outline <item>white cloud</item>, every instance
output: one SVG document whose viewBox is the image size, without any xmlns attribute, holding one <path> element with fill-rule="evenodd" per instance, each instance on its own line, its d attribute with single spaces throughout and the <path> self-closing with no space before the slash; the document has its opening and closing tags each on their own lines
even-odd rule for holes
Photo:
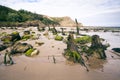
<svg viewBox="0 0 120 80">
<path fill-rule="evenodd" d="M 115 12 L 119 12 L 120 10 L 120 0 L 0 0 L 0 4 L 5 5 L 14 9 L 18 9 L 16 10 L 23 9 L 27 10 L 41 14 L 43 14 L 51 16 L 69 16 L 73 18 L 78 18 L 83 19 L 88 17 L 102 14 Z"/>
</svg>

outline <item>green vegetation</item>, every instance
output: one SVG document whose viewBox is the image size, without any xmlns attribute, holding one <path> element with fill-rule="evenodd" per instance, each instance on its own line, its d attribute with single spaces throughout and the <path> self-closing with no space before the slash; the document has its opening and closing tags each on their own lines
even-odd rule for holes
<svg viewBox="0 0 120 80">
<path fill-rule="evenodd" d="M 28 35 L 24 35 L 22 36 L 22 40 L 27 40 L 31 38 L 32 37 L 29 33 Z"/>
<path fill-rule="evenodd" d="M 73 34 L 70 33 L 68 36 L 68 37 L 67 41 L 68 39 L 67 45 L 67 49 L 65 50 L 65 54 L 64 54 L 67 59 L 71 61 L 81 63 L 79 64 L 85 65 L 85 64 L 81 55 L 78 50 L 78 46 L 76 44 L 74 40 Z"/>
<path fill-rule="evenodd" d="M 68 60 L 76 62 L 80 62 L 81 56 L 78 52 L 70 50 L 68 50 L 65 52 L 65 56 Z"/>
<path fill-rule="evenodd" d="M 17 41 L 18 40 L 22 39 L 21 38 L 19 34 L 19 32 L 14 32 L 10 34 L 4 33 L 1 38 L 1 41 L 3 41 L 3 43 L 8 43 L 12 42 L 12 43 Z"/>
<path fill-rule="evenodd" d="M 3 41 L 2 39 L 3 43 L 10 43 L 11 41 L 9 40 L 11 39 L 6 37 Z"/>
<path fill-rule="evenodd" d="M 25 52 L 26 57 L 27 56 L 31 56 L 31 53 L 35 50 L 32 48 L 30 49 Z"/>
<path fill-rule="evenodd" d="M 89 43 L 91 42 L 91 37 L 89 36 L 85 36 L 77 38 L 76 37 L 75 42 L 78 43 L 82 44 Z"/>
<path fill-rule="evenodd" d="M 51 25 L 55 26 L 53 25 L 59 25 L 59 23 L 48 18 L 43 16 L 43 15 L 38 14 L 34 13 L 24 10 L 20 9 L 22 10 L 17 11 L 7 7 L 0 5 L 0 26 L 3 27 L 8 27 L 13 26 L 11 27 L 18 26 L 26 26 L 24 25 L 31 26 L 37 26 L 40 24 L 36 23 L 34 25 L 30 23 L 28 25 L 27 21 L 32 21 L 37 20 L 48 26 Z"/>
<path fill-rule="evenodd" d="M 63 37 L 58 35 L 56 35 L 55 38 L 55 40 L 60 41 L 64 40 L 63 39 Z"/>
<path fill-rule="evenodd" d="M 53 21 L 61 22 L 63 19 L 63 18 L 54 17 L 50 17 L 54 20 Z"/>
</svg>

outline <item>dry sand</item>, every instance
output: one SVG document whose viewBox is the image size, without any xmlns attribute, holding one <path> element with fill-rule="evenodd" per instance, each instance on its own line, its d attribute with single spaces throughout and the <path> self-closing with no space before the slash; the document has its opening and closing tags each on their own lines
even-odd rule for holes
<svg viewBox="0 0 120 80">
<path fill-rule="evenodd" d="M 31 44 L 39 50 L 41 50 L 40 51 L 39 55 L 32 57 L 26 57 L 25 55 L 13 56 L 13 61 L 14 59 L 15 64 L 11 66 L 5 66 L 3 63 L 4 51 L 1 52 L 0 59 L 0 80 L 119 80 L 120 74 L 120 57 L 112 53 L 111 51 L 107 50 L 106 52 L 107 56 L 107 60 L 106 61 L 102 66 L 95 68 L 90 68 L 90 70 L 88 73 L 85 68 L 79 64 L 72 64 L 74 65 L 67 64 L 67 63 L 66 59 L 62 56 L 62 52 L 63 54 L 65 47 L 66 49 L 66 44 L 61 41 L 56 41 L 53 39 L 51 38 L 54 38 L 54 36 L 50 35 L 51 40 L 42 35 L 39 40 L 30 40 L 24 41 Z M 45 42 L 46 43 L 41 46 L 39 46 L 35 45 L 35 41 Z M 56 64 L 54 64 L 53 59 L 52 55 L 54 55 L 56 60 Z M 114 56 L 113 58 L 110 56 Z M 41 34 L 43 34 L 42 32 Z M 9 30 L 8 31 L 9 33 Z"/>
</svg>

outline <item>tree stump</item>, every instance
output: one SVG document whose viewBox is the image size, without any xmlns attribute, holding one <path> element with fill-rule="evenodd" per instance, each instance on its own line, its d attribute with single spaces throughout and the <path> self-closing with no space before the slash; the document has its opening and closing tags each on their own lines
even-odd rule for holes
<svg viewBox="0 0 120 80">
<path fill-rule="evenodd" d="M 104 45 L 103 46 L 98 35 L 93 35 L 92 38 L 92 42 L 90 48 L 91 55 L 92 53 L 94 57 L 102 59 L 106 59 L 105 49 L 106 51 L 106 49 Z"/>
</svg>

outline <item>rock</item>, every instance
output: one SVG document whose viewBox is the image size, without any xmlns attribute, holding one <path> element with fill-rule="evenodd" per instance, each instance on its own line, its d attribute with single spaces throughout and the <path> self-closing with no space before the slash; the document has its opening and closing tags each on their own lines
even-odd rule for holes
<svg viewBox="0 0 120 80">
<path fill-rule="evenodd" d="M 35 42 L 35 44 L 37 44 L 39 46 L 43 45 L 45 43 L 43 42 Z"/>
<path fill-rule="evenodd" d="M 3 43 L 10 43 L 12 40 L 12 36 L 8 35 L 4 36 L 1 38 L 1 41 L 3 41 Z"/>
<path fill-rule="evenodd" d="M 0 45 L 0 51 L 1 51 L 7 48 L 5 45 L 1 44 Z"/>
<path fill-rule="evenodd" d="M 32 49 L 30 49 L 25 52 L 25 55 L 31 57 L 39 54 L 39 51 L 36 49 L 30 48 Z"/>
<path fill-rule="evenodd" d="M 27 56 L 31 56 L 31 54 L 34 50 L 35 49 L 31 48 L 25 52 L 26 57 Z"/>
<path fill-rule="evenodd" d="M 31 56 L 38 55 L 39 53 L 39 51 L 35 49 L 31 54 Z"/>
<path fill-rule="evenodd" d="M 27 43 L 19 43 L 21 42 L 17 43 L 13 46 L 12 53 L 13 54 L 20 53 L 24 53 L 28 50 L 32 48 L 33 48 L 33 46 Z"/>
<path fill-rule="evenodd" d="M 1 40 L 2 41 L 4 42 L 2 43 L 8 43 L 17 41 L 21 39 L 21 38 L 18 32 L 14 32 L 12 33 L 2 37 Z"/>
<path fill-rule="evenodd" d="M 24 35 L 26 35 L 30 34 L 30 33 L 29 29 L 28 31 L 24 31 Z"/>
<path fill-rule="evenodd" d="M 112 48 L 113 51 L 120 53 L 120 48 Z"/>
<path fill-rule="evenodd" d="M 64 40 L 63 39 L 63 37 L 58 35 L 56 35 L 55 38 L 55 40 L 60 41 Z"/>
<path fill-rule="evenodd" d="M 26 40 L 25 41 L 31 38 L 33 36 L 29 34 L 28 35 L 24 35 L 22 36 L 22 40 Z"/>
</svg>

